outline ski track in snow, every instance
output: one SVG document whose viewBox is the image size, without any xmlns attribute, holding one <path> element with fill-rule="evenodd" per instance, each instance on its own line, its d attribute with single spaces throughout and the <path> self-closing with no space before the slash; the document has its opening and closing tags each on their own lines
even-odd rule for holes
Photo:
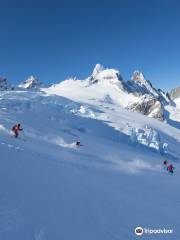
<svg viewBox="0 0 180 240">
<path fill-rule="evenodd" d="M 3 145 L 7 146 L 9 148 L 13 148 L 11 149 L 23 151 L 24 149 L 18 146 L 17 146 L 10 144 L 2 142 L 0 144 Z"/>
<path fill-rule="evenodd" d="M 25 150 L 21 147 L 14 145 L 3 142 L 0 142 L 1 145 L 5 146 L 14 150 L 24 151 L 22 150 Z"/>
</svg>

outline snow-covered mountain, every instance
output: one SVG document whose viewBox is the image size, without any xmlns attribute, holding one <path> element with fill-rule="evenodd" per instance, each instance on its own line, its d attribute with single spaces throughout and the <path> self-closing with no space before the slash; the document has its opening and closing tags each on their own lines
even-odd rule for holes
<svg viewBox="0 0 180 240">
<path fill-rule="evenodd" d="M 21 83 L 20 83 L 18 87 L 27 89 L 31 89 L 40 87 L 42 84 L 39 80 L 38 78 L 37 78 L 32 75 L 29 77 L 27 77 L 29 78 L 25 80 Z"/>
<path fill-rule="evenodd" d="M 98 64 L 96 64 L 96 65 L 91 76 L 87 79 L 92 83 L 109 83 L 113 85 L 114 84 L 120 87 L 121 87 L 121 83 L 123 80 L 121 75 L 119 71 L 115 69 L 105 69 L 102 65 Z"/>
<path fill-rule="evenodd" d="M 142 72 L 136 70 L 129 81 L 124 81 L 122 76 L 118 70 L 114 69 L 106 69 L 101 64 L 97 64 L 94 69 L 90 77 L 84 80 L 69 79 L 54 85 L 49 88 L 43 89 L 46 93 L 51 94 L 55 94 L 67 97 L 73 100 L 78 101 L 94 104 L 96 105 L 101 102 L 110 102 L 120 107 L 139 112 L 146 116 L 155 118 L 161 121 L 166 120 L 167 116 L 165 107 L 172 104 L 171 99 L 161 89 L 157 89 L 152 85 L 150 81 L 146 80 Z"/>
</svg>

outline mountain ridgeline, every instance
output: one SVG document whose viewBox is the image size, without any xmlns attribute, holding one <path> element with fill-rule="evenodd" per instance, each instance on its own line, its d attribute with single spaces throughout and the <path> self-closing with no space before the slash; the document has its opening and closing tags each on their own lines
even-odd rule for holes
<svg viewBox="0 0 180 240">
<path fill-rule="evenodd" d="M 166 120 L 166 108 L 168 105 L 170 109 L 173 106 L 179 110 L 179 107 L 175 101 L 175 100 L 180 98 L 180 87 L 172 90 L 168 93 L 166 93 L 160 89 L 156 89 L 149 80 L 146 79 L 143 73 L 137 70 L 133 72 L 131 79 L 127 81 L 124 81 L 122 75 L 118 70 L 105 68 L 100 64 L 96 64 L 91 76 L 83 80 L 69 79 L 53 85 L 49 87 L 45 87 L 39 80 L 37 77 L 31 76 L 26 80 L 22 82 L 17 86 L 13 87 L 8 83 L 6 78 L 0 78 L 0 90 L 3 91 L 19 90 L 23 89 L 32 90 L 42 90 L 46 92 L 64 96 L 68 98 L 73 98 L 72 94 L 69 95 L 69 92 L 73 92 L 76 88 L 80 99 L 84 96 L 82 101 L 90 101 L 94 98 L 98 98 L 101 102 L 107 100 L 112 103 L 119 105 L 124 108 L 128 110 L 138 112 L 146 116 L 154 118 L 162 121 Z M 91 92 L 91 98 L 89 95 Z M 94 91 L 96 94 L 94 95 Z"/>
</svg>

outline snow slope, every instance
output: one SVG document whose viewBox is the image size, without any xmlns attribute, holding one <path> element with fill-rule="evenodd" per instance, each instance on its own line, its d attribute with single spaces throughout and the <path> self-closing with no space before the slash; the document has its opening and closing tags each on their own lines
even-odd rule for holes
<svg viewBox="0 0 180 240">
<path fill-rule="evenodd" d="M 80 82 L 72 86 L 73 90 L 61 86 L 55 91 L 51 88 L 44 92 L 21 91 L 7 92 L 0 93 L 0 212 L 0 239 L 5 240 L 53 240 L 63 239 L 68 240 L 125 240 L 137 239 L 134 233 L 135 227 L 140 226 L 150 228 L 174 228 L 174 234 L 170 235 L 150 236 L 150 239 L 176 239 L 180 236 L 179 221 L 180 206 L 179 201 L 179 186 L 180 176 L 179 171 L 180 137 L 179 130 L 169 125 L 136 113 L 130 112 L 116 105 L 116 89 L 113 96 L 105 96 L 103 91 L 104 101 L 93 87 L 88 96 L 83 96 L 83 90 L 80 95 L 78 84 L 86 86 L 84 82 Z M 24 130 L 19 139 L 14 139 L 9 130 L 15 122 L 21 122 Z M 162 163 L 165 158 L 176 165 L 176 174 L 172 176 L 162 169 Z M 83 145 L 80 149 L 75 146 L 75 141 L 80 139 Z M 122 99 L 121 104 L 126 105 L 126 101 L 131 101 L 131 94 L 128 99 Z M 145 235 L 141 238 L 147 240 L 149 236 Z"/>
</svg>

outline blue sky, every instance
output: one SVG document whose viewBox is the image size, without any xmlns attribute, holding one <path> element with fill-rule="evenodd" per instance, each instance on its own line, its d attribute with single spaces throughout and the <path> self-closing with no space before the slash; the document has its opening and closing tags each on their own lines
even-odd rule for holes
<svg viewBox="0 0 180 240">
<path fill-rule="evenodd" d="M 157 87 L 167 90 L 180 85 L 180 7 L 180 0 L 115 0 L 50 0 L 33 0 L 29 1 L 23 0 L 0 0 L 0 75 L 7 76 L 10 82 L 15 83 L 26 79 L 28 75 L 33 74 L 37 76 L 44 82 L 57 82 L 71 76 L 76 76 L 81 79 L 90 75 L 93 68 L 96 63 L 100 63 L 107 67 L 118 68 L 125 80 L 129 79 L 134 69 L 138 69 L 142 70 L 147 78 Z"/>
</svg>

